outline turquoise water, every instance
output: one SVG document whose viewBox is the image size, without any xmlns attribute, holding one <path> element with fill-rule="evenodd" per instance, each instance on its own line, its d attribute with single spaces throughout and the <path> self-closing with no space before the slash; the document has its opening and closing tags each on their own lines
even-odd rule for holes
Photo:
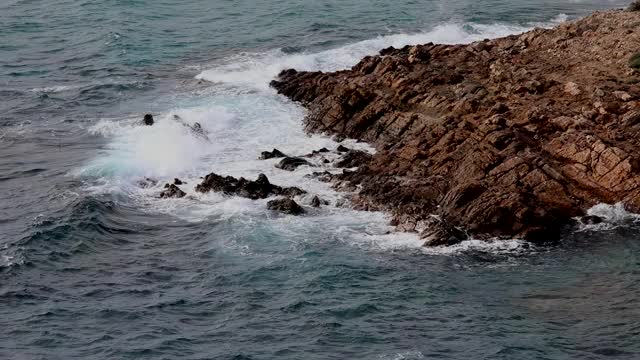
<svg viewBox="0 0 640 360">
<path fill-rule="evenodd" d="M 640 250 L 638 218 L 618 206 L 600 206 L 591 210 L 609 219 L 606 224 L 563 235 L 565 241 L 551 248 L 533 247 L 518 240 L 490 243 L 469 241 L 451 248 L 423 249 L 416 235 L 394 233 L 385 214 L 361 212 L 335 206 L 343 195 L 305 176 L 312 168 L 284 174 L 270 161 L 256 161 L 258 153 L 275 147 L 294 154 L 338 145 L 328 137 L 304 135 L 301 125 L 305 110 L 269 90 L 268 83 L 281 69 L 334 70 L 346 68 L 384 47 L 429 42 L 462 43 L 521 32 L 536 26 L 549 26 L 599 10 L 625 6 L 627 1 L 290 1 L 48 1 L 6 1 L 0 3 L 0 320 L 0 359 L 569 359 L 640 358 Z M 298 218 L 279 216 L 266 211 L 266 202 L 193 192 L 193 184 L 209 171 L 252 178 L 263 172 L 276 184 L 300 186 L 331 201 L 331 205 Z M 186 180 L 187 199 L 158 200 L 162 184 L 176 177 Z M 200 124 L 209 132 L 210 143 L 197 137 L 172 120 L 173 114 Z M 150 129 L 136 125 L 146 112 L 152 112 L 158 122 Z M 138 181 L 148 177 L 159 180 L 159 185 L 141 189 Z M 346 146 L 368 149 L 366 145 L 347 140 Z"/>
</svg>

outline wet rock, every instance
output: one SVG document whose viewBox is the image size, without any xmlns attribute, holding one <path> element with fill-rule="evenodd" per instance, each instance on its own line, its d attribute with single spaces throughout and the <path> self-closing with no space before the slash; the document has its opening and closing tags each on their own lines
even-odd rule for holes
<svg viewBox="0 0 640 360">
<path fill-rule="evenodd" d="M 154 119 L 152 115 L 150 114 L 145 114 L 142 123 L 146 126 L 150 126 L 154 125 Z"/>
<path fill-rule="evenodd" d="M 293 200 L 289 198 L 282 198 L 280 199 L 272 200 L 267 203 L 267 209 L 278 211 L 282 213 L 293 215 L 297 215 L 304 214 L 305 210 Z"/>
<path fill-rule="evenodd" d="M 305 176 L 307 177 L 316 179 L 322 182 L 329 182 L 333 180 L 334 179 L 334 175 L 327 171 L 322 171 L 324 172 L 314 172 L 308 175 Z"/>
<path fill-rule="evenodd" d="M 322 148 L 318 150 L 313 150 L 312 153 L 306 155 L 306 157 L 313 157 L 317 155 L 330 152 L 328 149 L 323 147 L 324 148 Z"/>
<path fill-rule="evenodd" d="M 329 202 L 318 197 L 319 196 L 314 196 L 311 201 L 311 206 L 315 208 L 319 208 L 322 205 L 329 205 Z"/>
<path fill-rule="evenodd" d="M 339 154 L 340 153 L 348 152 L 350 149 L 342 145 L 339 145 L 336 150 Z"/>
<path fill-rule="evenodd" d="M 425 241 L 423 246 L 441 246 L 445 245 L 447 246 L 454 245 L 468 239 L 467 233 L 455 227 L 436 217 L 431 216 L 421 222 L 419 226 L 424 229 L 420 233 L 421 238 Z"/>
<path fill-rule="evenodd" d="M 276 166 L 277 168 L 288 171 L 293 171 L 299 167 L 304 165 L 308 166 L 312 166 L 313 165 L 306 160 L 298 157 L 286 157 L 280 161 Z"/>
<path fill-rule="evenodd" d="M 356 167 L 360 166 L 369 162 L 373 157 L 372 155 L 366 152 L 358 150 L 350 150 L 344 154 L 341 160 L 338 161 L 335 165 L 336 167 L 345 168 L 349 168 Z"/>
<path fill-rule="evenodd" d="M 202 183 L 196 186 L 196 191 L 203 193 L 212 192 L 220 192 L 229 195 L 233 195 L 253 199 L 263 199 L 272 196 L 278 196 L 294 197 L 306 193 L 305 191 L 296 187 L 282 187 L 271 184 L 266 175 L 260 174 L 256 180 L 252 181 L 241 178 L 236 178 L 229 176 L 224 177 L 214 173 L 210 173 L 204 179 Z"/>
<path fill-rule="evenodd" d="M 187 195 L 186 194 L 186 193 L 179 188 L 179 187 L 174 184 L 169 184 L 165 185 L 165 190 L 164 190 L 160 193 L 160 197 L 163 198 L 181 198 Z"/>
<path fill-rule="evenodd" d="M 584 216 L 581 218 L 581 222 L 586 225 L 594 225 L 599 224 L 604 222 L 604 219 L 601 217 L 593 215 L 587 215 L 589 216 Z"/>
<path fill-rule="evenodd" d="M 175 178 L 173 184 L 176 185 L 180 185 L 187 184 L 181 180 L 177 178 Z"/>
<path fill-rule="evenodd" d="M 274 148 L 271 152 L 267 151 L 262 152 L 259 158 L 260 160 L 264 160 L 268 159 L 285 157 L 288 156 L 277 149 Z"/>
<path fill-rule="evenodd" d="M 137 184 L 142 188 L 148 188 L 156 186 L 158 183 L 158 181 L 154 179 L 150 178 L 145 178 L 145 179 L 138 181 Z"/>
</svg>

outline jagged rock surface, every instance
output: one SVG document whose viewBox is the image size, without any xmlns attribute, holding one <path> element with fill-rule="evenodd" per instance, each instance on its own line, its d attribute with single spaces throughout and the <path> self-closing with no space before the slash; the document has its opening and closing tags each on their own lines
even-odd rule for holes
<svg viewBox="0 0 640 360">
<path fill-rule="evenodd" d="M 256 181 L 247 180 L 241 177 L 239 179 L 229 176 L 224 177 L 214 173 L 210 173 L 204 179 L 201 184 L 196 185 L 196 191 L 203 193 L 212 191 L 217 192 L 221 192 L 227 195 L 234 195 L 251 199 L 264 199 L 270 196 L 279 196 L 292 197 L 305 194 L 305 191 L 296 187 L 281 187 L 270 183 L 268 179 L 264 174 L 260 174 Z"/>
<path fill-rule="evenodd" d="M 163 198 L 181 198 L 186 196 L 186 193 L 179 188 L 179 187 L 174 184 L 166 184 L 165 186 L 165 190 L 164 190 L 160 193 L 160 197 Z"/>
<path fill-rule="evenodd" d="M 280 92 L 310 109 L 305 121 L 307 130 L 364 140 L 376 146 L 377 153 L 354 172 L 340 177 L 360 186 L 352 202 L 358 207 L 391 211 L 397 224 L 408 230 L 423 231 L 418 225 L 434 213 L 449 228 L 460 227 L 477 237 L 518 237 L 540 241 L 553 240 L 561 227 L 596 203 L 624 202 L 631 211 L 640 211 L 640 73 L 630 65 L 630 58 L 640 50 L 640 12 L 608 11 L 550 29 L 538 29 L 522 34 L 464 45 L 441 45 L 431 44 L 384 49 L 379 56 L 368 56 L 351 69 L 332 73 L 285 71 L 271 85 Z"/>
</svg>

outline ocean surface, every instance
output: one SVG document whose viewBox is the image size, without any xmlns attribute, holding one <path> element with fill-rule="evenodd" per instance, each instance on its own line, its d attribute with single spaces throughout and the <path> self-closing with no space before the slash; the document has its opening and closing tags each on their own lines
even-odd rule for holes
<svg viewBox="0 0 640 360">
<path fill-rule="evenodd" d="M 428 42 L 461 43 L 506 35 L 581 17 L 592 11 L 625 6 L 628 1 L 586 0 L 354 0 L 350 1 L 276 0 L 103 0 L 1 0 L 0 11 L 0 359 L 608 359 L 640 359 L 640 228 L 637 217 L 618 205 L 602 205 L 590 210 L 609 219 L 605 224 L 562 235 L 563 241 L 552 247 L 534 247 L 517 240 L 489 243 L 470 240 L 450 248 L 423 249 L 416 235 L 392 232 L 387 215 L 334 206 L 343 197 L 322 183 L 303 177 L 313 169 L 284 172 L 274 168 L 275 160 L 257 161 L 259 152 L 276 148 L 295 155 L 337 145 L 328 137 L 306 135 L 301 128 L 305 110 L 271 91 L 267 84 L 281 69 L 334 70 L 347 68 L 384 47 Z M 266 202 L 194 192 L 193 186 L 210 171 L 252 179 L 264 172 L 275 184 L 300 186 L 331 201 L 331 205 L 297 218 L 266 211 Z M 186 181 L 187 199 L 158 199 L 163 184 L 176 177 Z M 200 122 L 212 141 L 204 141 L 171 119 L 175 114 L 188 123 Z M 138 126 L 143 114 L 154 113 L 156 126 Z M 138 183 L 148 177 L 160 181 L 145 189 Z M 347 146 L 368 147 L 347 139 Z"/>
</svg>

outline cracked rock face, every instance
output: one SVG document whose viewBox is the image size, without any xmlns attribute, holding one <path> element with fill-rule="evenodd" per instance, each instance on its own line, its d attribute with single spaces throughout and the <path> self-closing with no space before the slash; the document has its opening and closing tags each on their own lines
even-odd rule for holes
<svg viewBox="0 0 640 360">
<path fill-rule="evenodd" d="M 383 50 L 379 56 L 366 57 L 351 69 L 332 73 L 285 71 L 271 85 L 280 92 L 310 109 L 305 122 L 306 130 L 365 140 L 377 147 L 377 152 L 354 172 L 342 177 L 360 189 L 352 201 L 356 207 L 390 211 L 400 228 L 416 231 L 416 226 L 432 215 L 438 215 L 440 231 L 430 232 L 429 243 L 440 244 L 444 242 L 432 239 L 436 233 L 446 234 L 446 245 L 461 237 L 454 229 L 462 229 L 477 238 L 516 237 L 536 241 L 553 240 L 572 217 L 584 215 L 586 209 L 598 203 L 624 202 L 630 211 L 640 212 L 640 74 L 629 66 L 629 58 L 640 50 L 640 12 L 610 11 L 600 12 L 578 21 L 561 25 L 554 29 L 537 29 L 521 35 L 463 45 L 442 45 L 430 44 Z"/>
</svg>

